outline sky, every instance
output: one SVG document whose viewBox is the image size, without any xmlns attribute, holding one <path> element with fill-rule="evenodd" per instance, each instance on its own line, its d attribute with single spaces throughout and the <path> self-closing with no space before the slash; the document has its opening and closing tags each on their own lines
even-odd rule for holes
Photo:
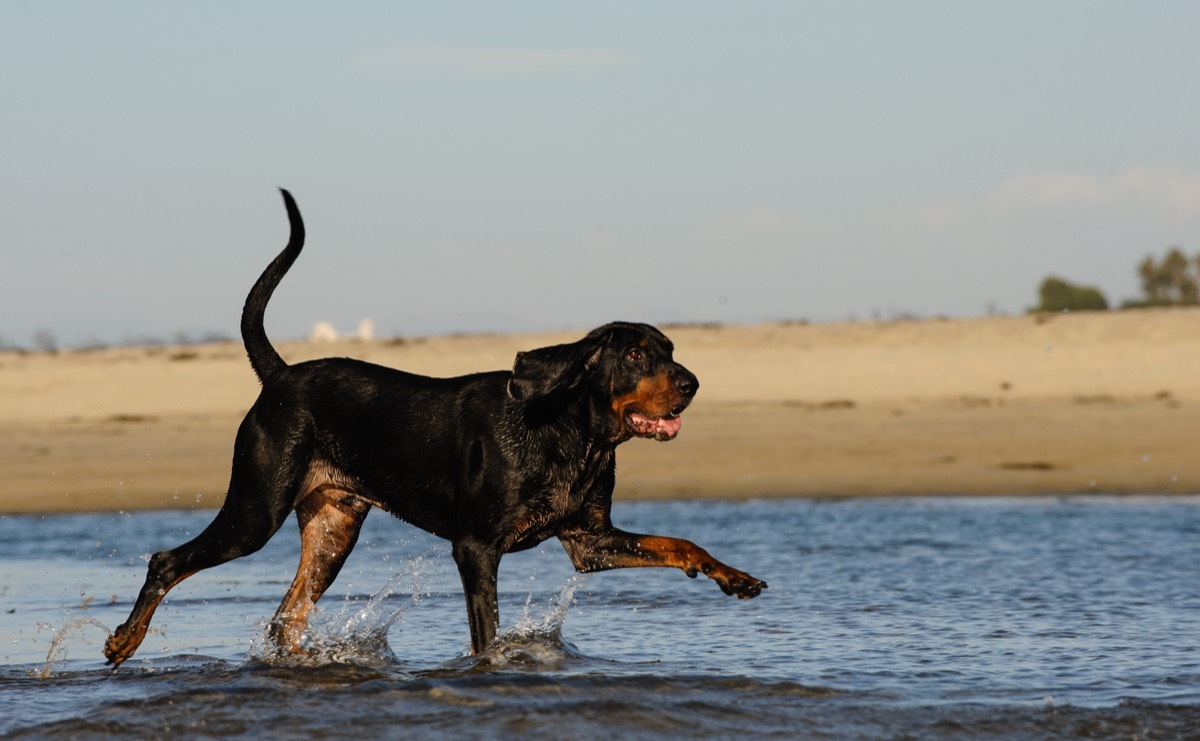
<svg viewBox="0 0 1200 741">
<path fill-rule="evenodd" d="M 288 239 L 279 186 L 293 192 L 308 225 L 308 245 L 267 309 L 267 332 L 279 339 L 302 337 L 320 320 L 349 332 L 369 317 L 380 336 L 585 329 L 609 321 L 752 323 L 777 320 L 831 321 L 1020 313 L 1037 303 L 1037 286 L 1048 274 L 1100 288 L 1112 303 L 1140 296 L 1136 264 L 1173 246 L 1200 251 L 1200 2 L 1018 1 L 997 2 L 449 2 L 250 0 L 79 2 L 4 0 L 0 8 L 0 346 L 76 346 L 237 336 L 242 302 L 257 276 Z"/>
</svg>

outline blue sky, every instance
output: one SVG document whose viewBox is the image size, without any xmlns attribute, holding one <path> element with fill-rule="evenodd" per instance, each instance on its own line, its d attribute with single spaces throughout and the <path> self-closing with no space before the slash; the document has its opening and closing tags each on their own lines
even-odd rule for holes
<svg viewBox="0 0 1200 741">
<path fill-rule="evenodd" d="M 348 330 L 369 316 L 383 335 L 587 328 L 609 320 L 751 322 L 1019 312 L 1036 302 L 1036 286 L 1048 273 L 1099 286 L 1113 302 L 1137 296 L 1136 263 L 1175 244 L 1200 253 L 1200 4 L 1192 2 L 647 2 L 643 3 L 171 2 L 7 2 L 0 7 L 0 344 L 28 345 L 40 330 L 67 344 L 235 335 L 244 293 L 288 236 L 277 186 L 294 193 L 310 228 L 307 250 L 277 293 L 266 318 L 273 337 L 302 337 L 318 319 Z"/>
</svg>

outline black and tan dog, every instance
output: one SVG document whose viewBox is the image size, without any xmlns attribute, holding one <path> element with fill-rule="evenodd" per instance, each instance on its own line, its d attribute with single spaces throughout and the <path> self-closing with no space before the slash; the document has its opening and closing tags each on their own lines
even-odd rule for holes
<svg viewBox="0 0 1200 741">
<path fill-rule="evenodd" d="M 659 330 L 644 324 L 614 323 L 598 328 L 577 342 L 518 353 L 513 369 L 449 378 L 429 378 L 351 359 L 329 358 L 287 366 L 266 336 L 263 321 L 267 301 L 304 246 L 304 226 L 293 198 L 283 191 L 292 237 L 249 292 L 240 326 L 250 361 L 263 390 L 237 431 L 228 496 L 212 523 L 192 541 L 151 557 L 147 578 L 129 617 L 106 641 L 105 656 L 115 666 L 129 658 L 142 642 L 154 612 L 168 590 L 192 574 L 260 550 L 295 509 L 303 543 L 298 571 L 272 622 L 273 639 L 285 650 L 300 651 L 309 612 L 338 574 L 372 505 L 450 541 L 465 592 L 473 652 L 482 652 L 494 637 L 498 626 L 497 573 L 501 556 L 558 537 L 578 571 L 647 566 L 673 567 L 714 579 L 726 594 L 751 599 L 768 585 L 724 564 L 690 541 L 629 533 L 613 528 L 610 517 L 617 445 L 633 437 L 670 440 L 680 431 L 680 417 L 699 387 L 695 376 L 672 359 L 673 345 Z"/>
</svg>

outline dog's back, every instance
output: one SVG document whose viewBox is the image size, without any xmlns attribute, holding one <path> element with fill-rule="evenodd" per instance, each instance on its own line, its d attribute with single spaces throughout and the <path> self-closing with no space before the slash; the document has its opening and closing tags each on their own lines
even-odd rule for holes
<svg viewBox="0 0 1200 741">
<path fill-rule="evenodd" d="M 442 538 L 455 536 L 463 519 L 452 494 L 473 488 L 466 479 L 486 463 L 509 458 L 514 452 L 506 447 L 505 391 L 511 372 L 499 371 L 448 378 L 433 378 L 348 358 L 326 358 L 287 366 L 269 377 L 243 425 L 245 444 L 268 446 L 262 456 L 308 460 L 308 476 L 322 479 Z M 287 435 L 272 435 L 270 431 L 287 431 Z"/>
</svg>

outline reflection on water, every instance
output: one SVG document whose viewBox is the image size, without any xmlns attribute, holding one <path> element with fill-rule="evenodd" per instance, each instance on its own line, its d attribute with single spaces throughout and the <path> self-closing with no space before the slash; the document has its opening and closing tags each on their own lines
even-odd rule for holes
<svg viewBox="0 0 1200 741">
<path fill-rule="evenodd" d="M 144 576 L 146 554 L 183 542 L 209 522 L 209 511 L 0 518 L 0 694 L 14 711 L 0 713 L 0 732 L 18 737 L 161 736 L 163 729 L 206 736 L 343 737 L 352 716 L 354 734 L 394 735 L 399 726 L 425 735 L 555 737 L 619 733 L 633 737 L 827 734 L 842 737 L 1015 737 L 1065 735 L 1179 737 L 1200 733 L 1200 593 L 1200 498 L 1081 498 L 790 500 L 731 503 L 618 503 L 614 519 L 631 529 L 687 537 L 772 584 L 756 601 L 730 600 L 709 581 L 655 568 L 576 576 L 557 542 L 505 558 L 500 576 L 502 635 L 483 656 L 469 657 L 465 606 L 447 547 L 432 537 L 377 514 L 369 518 L 358 547 L 314 616 L 301 658 L 275 656 L 262 628 L 289 585 L 299 558 L 298 537 L 286 527 L 262 552 L 190 578 L 169 594 L 140 652 L 117 672 L 104 668 L 101 648 L 108 631 L 125 618 Z"/>
</svg>

